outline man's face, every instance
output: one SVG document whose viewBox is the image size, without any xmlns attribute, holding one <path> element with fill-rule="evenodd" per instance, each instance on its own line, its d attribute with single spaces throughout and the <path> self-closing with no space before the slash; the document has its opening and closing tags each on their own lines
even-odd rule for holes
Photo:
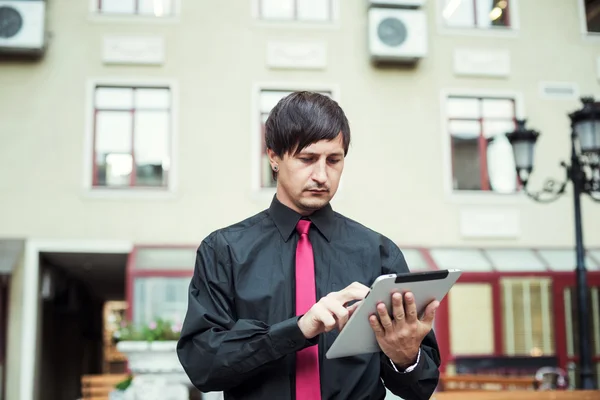
<svg viewBox="0 0 600 400">
<path fill-rule="evenodd" d="M 323 140 L 310 145 L 297 154 L 285 154 L 281 159 L 269 148 L 269 155 L 272 165 L 278 165 L 277 188 L 277 197 L 282 203 L 300 213 L 306 215 L 327 205 L 337 191 L 344 164 L 344 150 L 342 136 L 341 134 L 331 141 Z"/>
</svg>

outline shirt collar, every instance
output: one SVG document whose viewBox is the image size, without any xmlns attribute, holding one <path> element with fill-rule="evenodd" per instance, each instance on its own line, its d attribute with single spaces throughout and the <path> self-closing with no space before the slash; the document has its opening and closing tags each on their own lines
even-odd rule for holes
<svg viewBox="0 0 600 400">
<path fill-rule="evenodd" d="M 283 238 L 287 242 L 293 233 L 298 222 L 303 216 L 283 204 L 277 199 L 275 195 L 269 208 L 269 213 Z M 327 205 L 311 214 L 307 217 L 324 237 L 328 241 L 330 241 L 334 225 L 335 217 L 333 210 L 329 202 Z"/>
</svg>

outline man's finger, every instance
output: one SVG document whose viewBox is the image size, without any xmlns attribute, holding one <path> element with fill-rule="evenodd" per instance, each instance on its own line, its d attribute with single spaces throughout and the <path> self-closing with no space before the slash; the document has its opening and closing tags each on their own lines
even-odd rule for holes
<svg viewBox="0 0 600 400">
<path fill-rule="evenodd" d="M 356 310 L 362 302 L 363 301 L 357 301 L 350 306 L 346 307 L 349 313 L 349 317 L 353 316 L 352 315 Z"/>
<path fill-rule="evenodd" d="M 404 296 L 404 300 L 405 318 L 408 323 L 415 323 L 417 320 L 417 312 L 415 300 L 414 301 L 414 296 L 411 292 L 407 292 Z"/>
<path fill-rule="evenodd" d="M 385 332 L 380 323 L 378 319 L 375 315 L 370 315 L 369 320 L 370 324 L 377 337 L 383 337 L 385 336 Z"/>
<path fill-rule="evenodd" d="M 337 325 L 335 319 L 332 314 L 327 307 L 323 306 L 315 309 L 316 318 L 321 322 L 324 326 L 325 331 L 328 332 L 334 329 Z"/>
<path fill-rule="evenodd" d="M 369 292 L 369 288 L 361 284 L 357 283 L 353 284 L 338 292 L 337 292 L 336 296 L 341 303 L 344 304 L 354 300 L 363 300 Z"/>
<path fill-rule="evenodd" d="M 337 300 L 325 298 L 324 306 L 328 309 L 330 313 L 334 315 L 337 320 L 337 325 L 339 330 L 341 330 L 347 322 L 349 317 L 349 313 L 347 309 L 341 304 Z"/>
<path fill-rule="evenodd" d="M 431 327 L 433 326 L 433 322 L 435 315 L 435 313 L 439 306 L 439 302 L 437 301 L 431 301 L 433 302 L 429 303 L 424 312 L 424 314 L 421 321 Z"/>
<path fill-rule="evenodd" d="M 388 311 L 383 303 L 381 303 L 377 305 L 377 311 L 382 328 L 383 327 L 386 332 L 392 332 L 393 328 L 393 327 L 392 321 L 389 315 Z"/>
<path fill-rule="evenodd" d="M 392 296 L 392 312 L 394 317 L 397 322 L 402 323 L 403 323 L 405 318 L 405 314 L 402 296 L 401 293 L 396 292 Z"/>
</svg>

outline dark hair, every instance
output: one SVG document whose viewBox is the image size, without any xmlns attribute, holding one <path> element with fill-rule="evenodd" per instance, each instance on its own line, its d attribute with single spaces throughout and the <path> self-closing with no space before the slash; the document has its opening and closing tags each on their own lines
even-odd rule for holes
<svg viewBox="0 0 600 400">
<path fill-rule="evenodd" d="M 337 102 L 325 95 L 312 92 L 303 91 L 292 93 L 279 101 L 271 111 L 265 125 L 265 137 L 266 147 L 272 150 L 280 157 L 287 153 L 297 154 L 305 148 L 312 144 L 322 140 L 332 140 L 339 136 L 341 131 L 345 156 L 348 151 L 350 143 L 350 127 L 344 112 Z"/>
</svg>

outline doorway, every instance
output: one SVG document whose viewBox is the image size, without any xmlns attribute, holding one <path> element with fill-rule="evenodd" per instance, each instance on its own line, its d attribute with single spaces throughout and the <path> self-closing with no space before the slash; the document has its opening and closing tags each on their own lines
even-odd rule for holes
<svg viewBox="0 0 600 400">
<path fill-rule="evenodd" d="M 6 381 L 7 359 L 7 351 L 8 317 L 8 309 L 10 281 L 10 275 L 1 274 L 0 277 L 0 400 L 6 400 Z"/>
<path fill-rule="evenodd" d="M 128 254 L 56 253 L 40 253 L 40 289 L 41 297 L 38 338 L 39 347 L 37 357 L 37 399 L 50 400 L 75 399 L 81 397 L 81 375 L 103 373 L 103 311 L 105 303 L 109 301 L 123 301 L 125 297 L 125 270 Z"/>
</svg>

